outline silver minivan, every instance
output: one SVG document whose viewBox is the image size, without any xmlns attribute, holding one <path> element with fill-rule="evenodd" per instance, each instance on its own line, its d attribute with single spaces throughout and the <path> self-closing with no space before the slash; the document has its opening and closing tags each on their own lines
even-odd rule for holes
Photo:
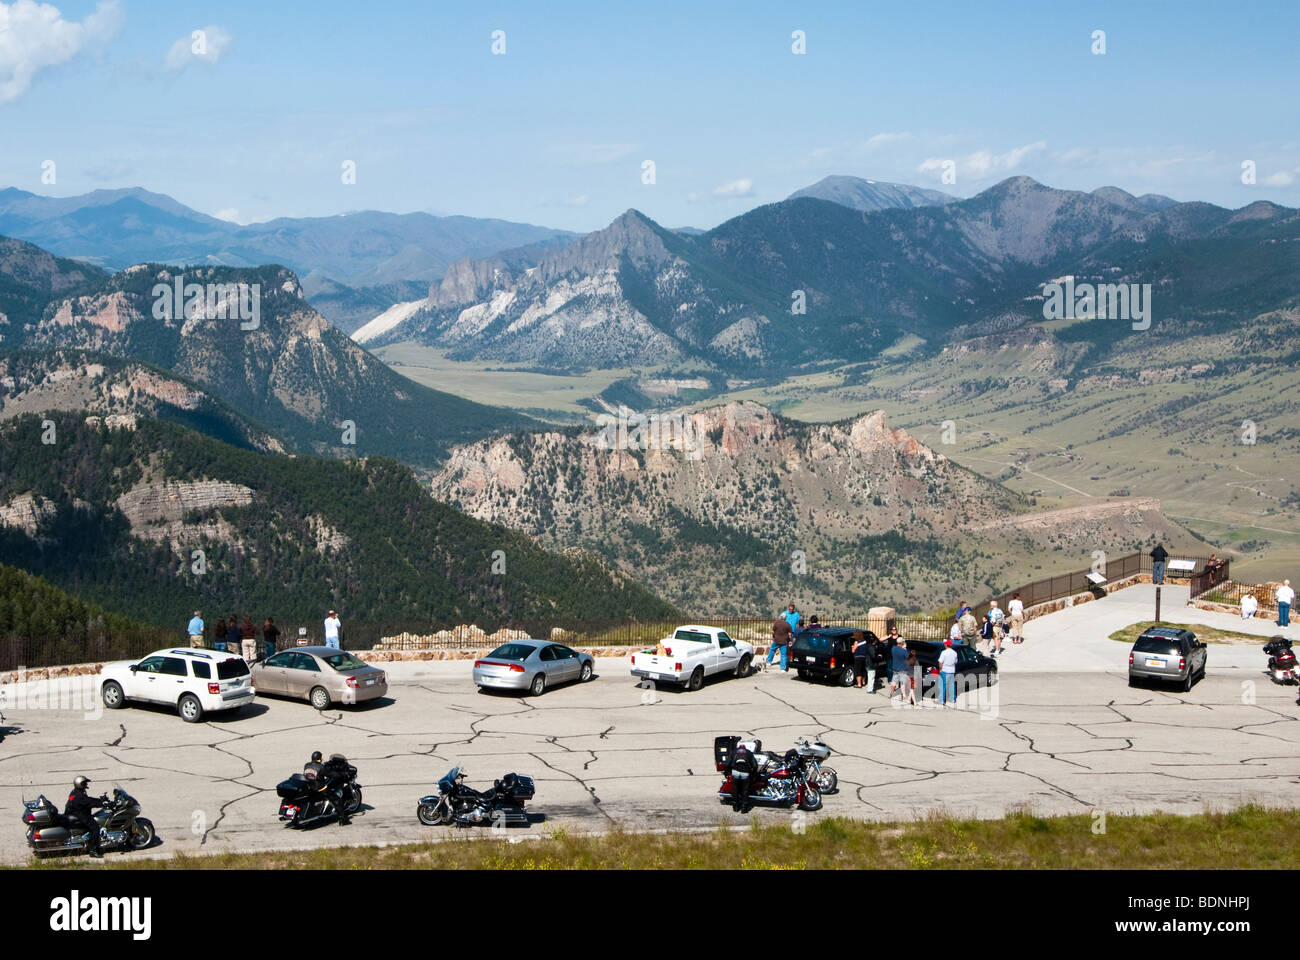
<svg viewBox="0 0 1300 960">
<path fill-rule="evenodd" d="M 1144 680 L 1178 683 L 1184 691 L 1190 690 L 1194 679 L 1205 675 L 1207 652 L 1206 644 L 1198 640 L 1193 633 L 1185 629 L 1155 627 L 1143 632 L 1134 643 L 1129 655 L 1129 685 L 1133 686 Z"/>
</svg>

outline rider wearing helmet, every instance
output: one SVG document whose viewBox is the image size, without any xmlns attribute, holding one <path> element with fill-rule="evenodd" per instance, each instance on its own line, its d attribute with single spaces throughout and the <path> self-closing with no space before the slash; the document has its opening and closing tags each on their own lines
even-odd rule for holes
<svg viewBox="0 0 1300 960">
<path fill-rule="evenodd" d="M 339 825 L 350 825 L 350 818 L 345 808 L 346 804 L 342 792 L 340 780 L 340 770 L 333 755 L 329 763 L 322 763 L 322 753 L 316 750 L 311 756 L 310 762 L 304 766 L 304 775 L 317 783 L 317 790 L 325 794 L 337 811 Z"/>
<path fill-rule="evenodd" d="M 313 780 L 318 779 L 322 768 L 322 753 L 319 751 L 314 751 L 311 756 L 310 761 L 304 765 L 304 775 Z"/>
<path fill-rule="evenodd" d="M 99 833 L 100 826 L 93 816 L 93 809 L 106 805 L 108 801 L 106 796 L 95 798 L 89 796 L 86 789 L 90 782 L 88 778 L 79 775 L 74 779 L 72 792 L 68 796 L 64 812 L 64 817 L 80 826 L 87 831 L 87 851 L 92 858 L 102 858 Z"/>
</svg>

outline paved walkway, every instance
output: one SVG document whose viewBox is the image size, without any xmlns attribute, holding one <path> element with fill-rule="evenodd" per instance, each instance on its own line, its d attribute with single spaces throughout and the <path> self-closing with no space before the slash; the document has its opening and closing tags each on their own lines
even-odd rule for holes
<svg viewBox="0 0 1300 960">
<path fill-rule="evenodd" d="M 1005 642 L 998 669 L 1007 672 L 1053 672 L 1117 670 L 1126 665 L 1127 645 L 1108 639 L 1111 633 L 1132 624 L 1154 619 L 1155 587 L 1146 583 L 1119 590 L 1100 599 L 1077 605 L 1027 622 L 1024 629 L 1025 643 L 1017 646 Z M 1208 669 L 1224 666 L 1263 670 L 1267 658 L 1259 649 L 1269 636 L 1281 634 L 1300 640 L 1295 623 L 1285 631 L 1263 616 L 1244 621 L 1239 615 L 1202 610 L 1188 604 L 1188 587 L 1167 584 L 1162 588 L 1161 609 L 1162 622 L 1184 624 L 1202 624 L 1223 630 L 1261 636 L 1260 645 L 1210 643 Z"/>
</svg>

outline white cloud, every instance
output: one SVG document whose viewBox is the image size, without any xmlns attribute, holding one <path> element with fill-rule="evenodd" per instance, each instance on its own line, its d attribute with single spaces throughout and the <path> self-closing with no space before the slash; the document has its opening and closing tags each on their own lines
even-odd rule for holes
<svg viewBox="0 0 1300 960">
<path fill-rule="evenodd" d="M 1263 178 L 1258 183 L 1263 186 L 1278 187 L 1290 186 L 1295 182 L 1295 178 L 1292 172 L 1286 171 L 1280 171 Z"/>
<path fill-rule="evenodd" d="M 67 63 L 84 52 L 94 52 L 112 40 L 122 27 L 124 16 L 117 0 L 102 0 L 93 12 L 79 23 L 66 20 L 57 7 L 32 0 L 18 0 L 11 4 L 0 2 L 0 104 L 12 102 L 27 91 L 35 74 L 43 69 Z"/>
<path fill-rule="evenodd" d="M 1036 142 L 1014 148 L 1004 153 L 995 154 L 987 150 L 977 151 L 956 162 L 958 174 L 977 180 L 1003 173 L 1008 173 L 1018 167 L 1027 156 L 1045 150 L 1047 144 L 1043 141 Z M 947 160 L 943 158 L 928 158 L 916 168 L 921 172 L 931 172 L 943 169 Z"/>
<path fill-rule="evenodd" d="M 221 26 L 209 25 L 180 38 L 173 44 L 166 54 L 165 65 L 168 70 L 180 70 L 197 61 L 216 64 L 228 49 L 233 41 L 233 36 Z"/>
<path fill-rule="evenodd" d="M 213 215 L 217 219 L 238 224 L 240 222 L 238 209 L 232 208 L 227 208 L 218 211 Z"/>
<path fill-rule="evenodd" d="M 874 135 L 868 139 L 866 143 L 868 147 L 872 147 L 889 143 L 907 140 L 912 136 L 910 132 L 886 132 Z"/>
<path fill-rule="evenodd" d="M 715 196 L 734 198 L 748 197 L 753 195 L 753 181 L 749 178 L 742 178 L 722 184 L 712 191 Z"/>
</svg>

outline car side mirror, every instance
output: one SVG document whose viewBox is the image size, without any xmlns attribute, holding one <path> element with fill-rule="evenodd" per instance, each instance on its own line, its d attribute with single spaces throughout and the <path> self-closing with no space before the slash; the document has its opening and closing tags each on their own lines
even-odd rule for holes
<svg viewBox="0 0 1300 960">
<path fill-rule="evenodd" d="M 132 673 L 135 673 L 139 668 L 139 664 L 131 664 L 129 668 Z"/>
</svg>

